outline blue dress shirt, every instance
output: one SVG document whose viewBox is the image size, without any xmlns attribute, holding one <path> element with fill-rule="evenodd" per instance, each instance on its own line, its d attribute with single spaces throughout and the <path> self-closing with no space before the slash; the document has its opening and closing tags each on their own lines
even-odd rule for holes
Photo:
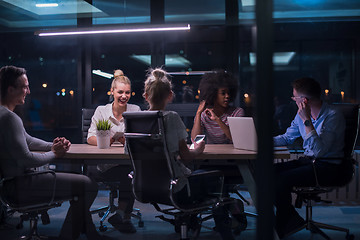
<svg viewBox="0 0 360 240">
<path fill-rule="evenodd" d="M 325 103 L 323 103 L 319 114 L 317 120 L 311 119 L 315 129 L 307 134 L 306 133 L 304 124 L 301 118 L 297 114 L 285 134 L 274 137 L 274 146 L 286 146 L 293 143 L 295 139 L 301 136 L 303 140 L 304 155 L 317 158 L 340 158 L 344 156 L 343 147 L 344 149 L 345 120 L 342 113 L 337 111 Z M 340 159 L 335 160 L 327 160 L 336 163 L 340 163 Z"/>
</svg>

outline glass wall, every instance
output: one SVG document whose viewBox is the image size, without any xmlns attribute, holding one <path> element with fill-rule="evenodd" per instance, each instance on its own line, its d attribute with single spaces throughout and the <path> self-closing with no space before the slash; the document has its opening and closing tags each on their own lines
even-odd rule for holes
<svg viewBox="0 0 360 240">
<path fill-rule="evenodd" d="M 67 136 L 71 139 L 77 139 L 73 131 L 78 128 L 78 110 L 81 106 L 78 101 L 77 66 L 78 58 L 77 45 L 77 41 L 73 39 L 67 39 L 67 42 L 60 39 L 43 39 L 26 32 L 24 33 L 4 33 L 0 35 L 1 43 L 0 49 L 1 53 L 1 57 L 0 66 L 11 65 L 24 67 L 27 71 L 31 93 L 26 100 L 25 105 L 17 107 L 16 112 L 22 117 L 25 127 L 29 133 L 49 140 L 58 135 Z"/>
<path fill-rule="evenodd" d="M 174 104 L 182 104 L 192 110 L 198 102 L 198 86 L 202 73 L 219 68 L 225 69 L 233 73 L 239 80 L 238 97 L 234 104 L 245 108 L 247 115 L 253 115 L 255 99 L 255 73 L 256 59 L 253 35 L 255 23 L 254 2 L 238 0 L 238 21 L 228 21 L 237 14 L 226 17 L 226 1 L 165 1 L 165 23 L 188 23 L 192 26 L 190 32 L 169 32 L 161 35 L 154 33 L 137 33 L 79 37 L 57 37 L 45 38 L 34 36 L 34 31 L 45 28 L 73 27 L 82 19 L 92 18 L 92 24 L 96 26 L 110 25 L 123 26 L 137 24 L 150 24 L 150 0 L 125 1 L 98 1 L 94 0 L 89 14 L 83 9 L 77 14 L 69 13 L 61 15 L 55 13 L 34 17 L 35 10 L 18 11 L 20 7 L 10 3 L 0 5 L 1 18 L 0 25 L 0 62 L 2 66 L 10 64 L 25 67 L 28 71 L 31 93 L 25 105 L 17 110 L 23 117 L 26 129 L 35 135 L 49 139 L 57 135 L 66 135 L 74 142 L 80 142 L 81 108 L 88 107 L 84 102 L 85 97 L 91 97 L 91 108 L 109 102 L 109 92 L 111 80 L 91 72 L 98 70 L 112 74 L 114 69 L 122 69 L 132 82 L 133 95 L 130 102 L 146 107 L 142 98 L 143 84 L 147 70 L 151 65 L 151 54 L 154 54 L 154 46 L 162 46 L 165 61 L 164 68 L 172 74 L 175 94 Z M 274 93 L 276 106 L 286 104 L 290 106 L 289 116 L 295 113 L 293 104 L 290 100 L 291 93 L 291 82 L 298 77 L 311 76 L 319 80 L 323 87 L 324 99 L 329 102 L 359 102 L 359 56 L 360 42 L 359 1 L 293 1 L 275 0 L 274 5 Z M 85 62 L 82 56 L 84 37 L 90 42 L 90 62 Z M 90 64 L 90 81 L 81 80 L 79 72 L 86 64 Z M 192 120 L 188 120 L 187 128 L 191 129 Z M 278 128 L 275 133 L 284 131 Z M 92 91 L 86 92 L 85 87 Z"/>
</svg>

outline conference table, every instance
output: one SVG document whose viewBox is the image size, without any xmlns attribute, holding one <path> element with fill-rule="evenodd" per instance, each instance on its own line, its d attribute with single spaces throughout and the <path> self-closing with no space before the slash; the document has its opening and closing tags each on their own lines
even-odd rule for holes
<svg viewBox="0 0 360 240">
<path fill-rule="evenodd" d="M 194 164 L 209 165 L 230 165 L 237 166 L 244 180 L 244 183 L 247 188 L 254 203 L 256 203 L 256 185 L 251 161 L 255 161 L 258 154 L 254 151 L 235 149 L 232 144 L 206 144 L 204 152 L 193 161 Z M 69 151 L 68 151 L 63 159 L 58 159 L 57 162 L 61 163 L 80 164 L 85 165 L 110 164 L 114 163 L 127 165 L 131 164 L 129 157 L 124 151 L 124 147 L 120 144 L 113 144 L 109 149 L 99 149 L 98 147 L 87 144 L 72 144 Z M 290 154 L 288 150 L 284 148 L 285 149 L 280 149 L 274 150 L 274 159 L 290 159 Z"/>
</svg>

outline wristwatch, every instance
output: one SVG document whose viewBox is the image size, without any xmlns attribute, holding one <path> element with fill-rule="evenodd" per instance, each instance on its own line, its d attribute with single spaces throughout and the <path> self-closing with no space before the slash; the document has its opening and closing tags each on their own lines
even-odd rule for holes
<svg viewBox="0 0 360 240">
<path fill-rule="evenodd" d="M 309 127 L 311 125 L 311 121 L 307 119 L 307 120 L 304 121 L 304 125 L 307 127 Z"/>
</svg>

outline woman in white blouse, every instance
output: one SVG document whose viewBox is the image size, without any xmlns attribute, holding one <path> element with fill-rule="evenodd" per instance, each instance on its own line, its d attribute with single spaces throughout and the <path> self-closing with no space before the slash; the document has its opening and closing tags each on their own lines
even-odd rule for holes
<svg viewBox="0 0 360 240">
<path fill-rule="evenodd" d="M 115 98 L 113 102 L 106 105 L 97 107 L 93 116 L 90 127 L 88 131 L 87 142 L 92 145 L 97 145 L 96 130 L 96 123 L 100 120 L 109 120 L 112 126 L 110 130 L 111 132 L 110 145 L 117 141 L 124 145 L 125 139 L 121 133 L 123 133 L 125 129 L 124 122 L 122 115 L 125 111 L 139 111 L 141 110 L 139 106 L 127 103 L 131 96 L 131 83 L 128 77 L 124 75 L 123 71 L 119 70 L 115 70 L 114 74 L 114 78 L 111 85 L 111 95 Z M 93 176 L 97 181 L 119 182 L 119 195 L 118 202 L 119 210 L 112 216 L 107 221 L 122 233 L 133 233 L 137 232 L 130 220 L 134 202 L 134 198 L 131 186 L 131 180 L 127 177 L 131 170 L 131 166 L 108 164 L 97 165 L 97 171 L 90 171 L 89 176 Z"/>
</svg>

